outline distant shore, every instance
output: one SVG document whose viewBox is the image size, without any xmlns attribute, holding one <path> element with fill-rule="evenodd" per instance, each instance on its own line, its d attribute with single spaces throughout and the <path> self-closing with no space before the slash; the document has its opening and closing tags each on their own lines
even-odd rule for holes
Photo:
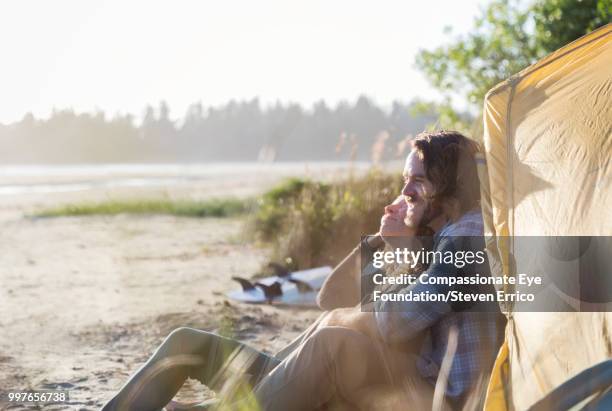
<svg viewBox="0 0 612 411">
<path fill-rule="evenodd" d="M 269 163 L 244 162 L 238 163 L 184 164 L 100 164 L 78 165 L 18 165 L 0 166 L 0 203 L 4 196 L 19 195 L 81 192 L 95 190 L 116 190 L 138 188 L 152 189 L 167 188 L 180 188 L 181 186 L 210 185 L 220 181 L 231 182 L 238 180 L 258 186 L 285 177 L 294 176 L 309 177 L 315 179 L 326 179 L 346 176 L 352 173 L 360 173 L 373 167 L 369 162 L 287 162 Z M 385 166 L 397 168 L 397 164 L 389 164 Z M 245 183 L 243 189 L 249 189 Z"/>
</svg>

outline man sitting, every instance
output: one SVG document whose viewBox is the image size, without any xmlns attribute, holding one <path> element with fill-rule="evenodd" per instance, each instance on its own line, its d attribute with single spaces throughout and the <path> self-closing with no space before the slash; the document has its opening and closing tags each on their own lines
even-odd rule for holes
<svg viewBox="0 0 612 411">
<path fill-rule="evenodd" d="M 105 406 L 103 410 L 158 410 L 170 401 L 187 377 L 196 378 L 212 388 L 221 388 L 237 376 L 245 384 L 229 384 L 240 387 L 224 396 L 220 409 L 312 410 L 331 405 L 343 404 L 350 409 L 358 409 L 367 404 L 377 409 L 431 409 L 435 385 L 446 353 L 450 331 L 457 330 L 458 341 L 447 378 L 446 397 L 441 399 L 440 408 L 461 406 L 469 392 L 489 370 L 499 343 L 500 330 L 497 312 L 471 312 L 463 307 L 451 307 L 440 304 L 385 303 L 378 306 L 376 312 L 362 312 L 359 303 L 360 268 L 354 251 L 327 279 L 317 300 L 324 309 L 336 308 L 325 313 L 301 335 L 275 356 L 267 355 L 236 341 L 203 331 L 182 327 L 170 334 L 149 360 Z M 478 210 L 479 189 L 474 159 L 475 145 L 459 133 L 442 132 L 422 135 L 415 140 L 404 171 L 405 184 L 400 201 L 389 206 L 381 223 L 381 235 L 374 236 L 368 245 L 376 247 L 392 237 L 384 228 L 400 221 L 405 228 L 394 235 L 414 236 L 425 224 L 436 232 L 435 251 L 453 247 L 451 236 L 482 236 L 482 219 Z M 390 396 L 391 402 L 384 405 L 374 393 L 380 388 L 399 388 L 402 394 Z M 446 267 L 433 264 L 425 271 L 429 276 L 455 275 Z M 456 275 L 470 275 L 464 271 Z"/>
<path fill-rule="evenodd" d="M 427 331 L 427 336 L 414 360 L 412 379 L 425 380 L 432 388 L 438 380 L 444 358 L 449 349 L 449 334 L 456 329 L 456 346 L 449 351 L 454 351 L 445 384 L 446 399 L 453 408 L 460 408 L 469 396 L 477 396 L 478 384 L 484 385 L 503 336 L 504 320 L 494 303 L 484 308 L 464 304 L 456 305 L 439 302 L 405 301 L 384 301 L 376 304 L 375 312 L 362 312 L 353 308 L 335 309 L 327 319 L 325 325 L 345 327 L 359 331 L 375 340 L 382 340 L 386 346 L 412 345 L 416 337 Z M 456 132 L 421 133 L 412 143 L 412 149 L 406 161 L 404 172 L 405 185 L 402 192 L 408 206 L 405 222 L 407 226 L 426 224 L 436 232 L 433 251 L 443 253 L 467 249 L 484 249 L 483 224 L 479 201 L 480 196 L 479 183 L 474 155 L 478 148 L 476 143 Z M 435 261 L 423 274 L 430 277 L 451 276 L 470 276 L 489 272 L 484 264 L 458 269 L 453 265 Z M 458 286 L 447 288 L 417 282 L 399 292 L 417 294 L 455 291 L 470 291 Z M 491 286 L 470 290 L 483 293 L 492 292 Z M 358 297 L 354 294 L 349 303 L 356 303 Z M 330 296 L 321 296 L 323 301 L 332 300 Z M 342 279 L 330 277 L 329 283 Z M 328 290 L 339 287 L 328 284 Z M 423 394 L 433 395 L 432 390 Z"/>
</svg>

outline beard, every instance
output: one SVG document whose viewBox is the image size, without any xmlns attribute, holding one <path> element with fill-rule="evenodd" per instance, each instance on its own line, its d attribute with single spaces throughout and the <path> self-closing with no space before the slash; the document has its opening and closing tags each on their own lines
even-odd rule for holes
<svg viewBox="0 0 612 411">
<path fill-rule="evenodd" d="M 435 219 L 442 214 L 442 210 L 438 207 L 435 207 L 431 201 L 426 201 L 425 208 L 421 215 L 420 221 L 410 221 L 408 215 L 404 220 L 405 225 L 409 227 L 418 229 L 427 227 L 429 223 Z"/>
</svg>

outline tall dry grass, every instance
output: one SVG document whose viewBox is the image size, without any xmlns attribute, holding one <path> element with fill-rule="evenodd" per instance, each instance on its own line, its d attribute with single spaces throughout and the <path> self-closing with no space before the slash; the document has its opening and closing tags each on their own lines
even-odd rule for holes
<svg viewBox="0 0 612 411">
<path fill-rule="evenodd" d="M 250 231 L 257 240 L 270 244 L 272 251 L 271 260 L 286 264 L 292 270 L 324 265 L 334 265 L 350 251 L 360 240 L 361 236 L 376 232 L 385 207 L 397 196 L 401 189 L 402 182 L 400 174 L 387 174 L 375 168 L 363 176 L 353 177 L 332 184 L 303 179 L 289 179 L 267 192 L 258 200 L 258 204 L 250 223 Z"/>
</svg>

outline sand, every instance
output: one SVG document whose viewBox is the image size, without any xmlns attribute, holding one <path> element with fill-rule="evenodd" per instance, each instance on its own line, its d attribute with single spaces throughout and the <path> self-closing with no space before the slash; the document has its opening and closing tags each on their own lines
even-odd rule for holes
<svg viewBox="0 0 612 411">
<path fill-rule="evenodd" d="M 73 217 L 38 219 L 27 216 L 33 211 L 51 205 L 108 198 L 168 196 L 174 198 L 203 198 L 224 195 L 245 196 L 260 192 L 279 178 L 270 176 L 253 183 L 247 177 L 224 181 L 215 180 L 190 186 L 138 189 L 90 190 L 83 192 L 5 196 L 0 199 L 0 314 L 0 391 L 42 389 L 65 389 L 70 391 L 70 401 L 61 405 L 45 406 L 49 410 L 69 409 L 82 410 L 97 410 L 149 356 L 168 333 L 184 325 L 214 332 L 231 325 L 236 338 L 272 354 L 297 335 L 321 313 L 316 310 L 246 305 L 227 301 L 223 293 L 236 286 L 229 280 L 232 275 L 252 276 L 266 260 L 268 249 L 255 247 L 244 236 L 244 218 L 222 219 L 198 219 L 156 215 L 136 216 L 129 215 Z M 206 388 L 190 380 L 177 396 L 179 400 L 200 400 L 210 395 Z M 0 404 L 0 409 L 39 409 L 34 406 Z"/>
</svg>

